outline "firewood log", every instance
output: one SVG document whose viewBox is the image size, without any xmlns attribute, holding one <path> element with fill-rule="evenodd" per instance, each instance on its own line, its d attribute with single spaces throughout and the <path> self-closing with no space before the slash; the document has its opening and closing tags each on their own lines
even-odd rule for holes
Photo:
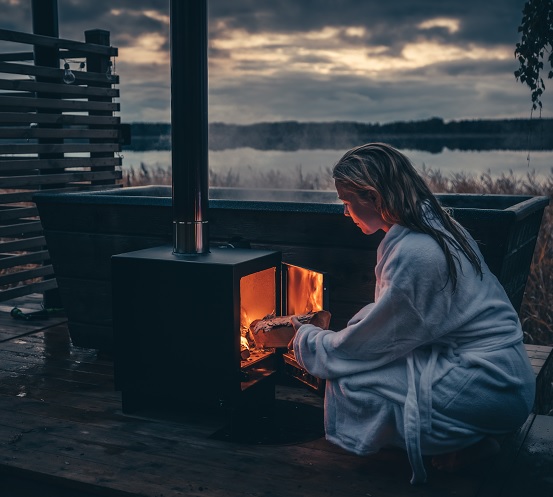
<svg viewBox="0 0 553 497">
<path fill-rule="evenodd" d="M 277 348 L 282 347 L 286 347 L 295 334 L 294 328 L 291 322 L 292 315 L 286 316 L 279 316 L 269 315 L 261 319 L 257 319 L 250 324 L 250 328 L 257 348 L 267 348 L 272 347 Z M 329 312 L 324 310 L 295 316 L 302 324 L 312 323 L 323 328 L 327 328 L 329 324 L 331 316 Z"/>
</svg>

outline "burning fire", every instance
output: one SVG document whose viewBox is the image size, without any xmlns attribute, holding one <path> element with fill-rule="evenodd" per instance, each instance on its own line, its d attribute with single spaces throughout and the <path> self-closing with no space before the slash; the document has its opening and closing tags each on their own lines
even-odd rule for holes
<svg viewBox="0 0 553 497">
<path fill-rule="evenodd" d="M 269 314 L 275 314 L 276 296 L 276 283 L 275 278 L 276 268 L 273 267 L 242 277 L 240 281 L 240 328 L 242 336 L 247 336 L 249 329 L 250 323 L 254 320 Z"/>
<path fill-rule="evenodd" d="M 276 285 L 275 278 L 276 268 L 271 268 L 242 277 L 240 281 L 240 324 L 241 336 L 247 340 L 240 340 L 243 348 L 248 341 L 250 346 L 254 346 L 253 340 L 250 333 L 250 325 L 254 320 L 277 314 Z M 285 292 L 286 298 L 285 307 L 281 311 L 287 315 L 302 315 L 323 310 L 323 274 L 301 267 L 286 264 Z"/>
<path fill-rule="evenodd" d="M 323 274 L 304 268 L 288 265 L 287 290 L 287 314 L 292 315 L 299 315 L 319 311 L 323 309 Z"/>
</svg>

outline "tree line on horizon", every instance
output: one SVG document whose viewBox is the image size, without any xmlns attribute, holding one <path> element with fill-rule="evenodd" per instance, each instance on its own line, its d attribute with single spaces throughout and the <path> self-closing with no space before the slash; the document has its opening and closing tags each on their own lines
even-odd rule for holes
<svg viewBox="0 0 553 497">
<path fill-rule="evenodd" d="M 418 121 L 401 121 L 384 124 L 342 121 L 326 122 L 304 122 L 292 121 L 266 122 L 243 125 L 214 122 L 209 124 L 208 138 L 210 150 L 221 150 L 248 147 L 260 150 L 272 150 L 293 151 L 303 149 L 343 149 L 369 142 L 386 142 L 400 149 L 412 149 L 440 153 L 445 148 L 453 150 L 553 150 L 553 119 L 485 119 L 452 121 L 446 122 L 441 118 L 436 117 Z M 130 124 L 131 140 L 123 149 L 137 151 L 171 150 L 171 123 L 136 122 Z"/>
</svg>

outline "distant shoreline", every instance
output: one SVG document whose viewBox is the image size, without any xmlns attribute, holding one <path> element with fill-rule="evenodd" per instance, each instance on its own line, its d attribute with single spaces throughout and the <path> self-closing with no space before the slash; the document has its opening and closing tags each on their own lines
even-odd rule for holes
<svg viewBox="0 0 553 497">
<path fill-rule="evenodd" d="M 210 123 L 209 128 L 209 149 L 215 151 L 248 147 L 260 150 L 273 150 L 292 151 L 304 149 L 345 149 L 367 142 L 383 141 L 402 149 L 412 149 L 438 153 L 445 149 L 467 151 L 506 150 L 553 150 L 553 119 L 466 120 L 445 122 L 439 117 L 426 120 L 383 124 L 371 124 L 355 122 L 308 122 L 288 121 L 243 125 L 220 123 Z M 171 150 L 171 125 L 167 123 L 142 123 L 130 123 L 131 143 L 123 146 L 124 150 L 140 151 Z"/>
</svg>

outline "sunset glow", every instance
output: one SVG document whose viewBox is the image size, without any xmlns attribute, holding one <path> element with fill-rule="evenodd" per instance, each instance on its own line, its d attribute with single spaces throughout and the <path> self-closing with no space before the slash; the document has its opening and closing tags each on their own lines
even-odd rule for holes
<svg viewBox="0 0 553 497">
<path fill-rule="evenodd" d="M 156 20 L 168 25 L 170 24 L 170 16 L 166 14 L 163 14 L 157 11 L 153 10 L 145 10 L 141 12 L 145 15 L 145 16 Z"/>
<path fill-rule="evenodd" d="M 402 52 L 405 62 L 405 68 L 416 68 L 438 63 L 468 60 L 506 60 L 512 57 L 511 50 L 507 47 L 490 50 L 489 48 L 481 47 L 472 44 L 465 47 L 427 42 L 406 45 Z"/>
<path fill-rule="evenodd" d="M 267 32 L 262 34 L 250 34 L 242 30 L 226 30 L 221 37 L 212 41 L 211 46 L 221 52 L 227 52 L 225 57 L 219 57 L 212 61 L 212 69 L 218 76 L 226 73 L 243 74 L 253 73 L 266 76 L 294 72 L 308 72 L 314 75 L 346 74 L 376 77 L 383 72 L 390 78 L 392 72 L 400 72 L 424 68 L 438 63 L 479 60 L 506 60 L 512 56 L 510 47 L 498 47 L 493 49 L 475 44 L 464 46 L 427 41 L 422 41 L 406 44 L 400 53 L 392 55 L 385 46 L 347 44 L 341 34 L 358 37 L 365 35 L 363 28 L 338 28 L 326 27 L 318 31 L 313 31 L 290 33 Z M 452 32 L 458 29 L 458 23 L 450 19 L 434 19 L 420 25 L 425 29 L 436 26 L 445 27 Z"/>
<path fill-rule="evenodd" d="M 160 33 L 147 33 L 133 40 L 134 45 L 119 49 L 119 57 L 127 63 L 140 65 L 145 64 L 164 64 L 169 63 L 170 55 L 167 51 L 162 49 L 165 39 Z"/>
<path fill-rule="evenodd" d="M 418 25 L 419 29 L 444 28 L 452 34 L 459 31 L 460 22 L 458 19 L 446 18 L 434 18 L 423 22 Z"/>
</svg>

